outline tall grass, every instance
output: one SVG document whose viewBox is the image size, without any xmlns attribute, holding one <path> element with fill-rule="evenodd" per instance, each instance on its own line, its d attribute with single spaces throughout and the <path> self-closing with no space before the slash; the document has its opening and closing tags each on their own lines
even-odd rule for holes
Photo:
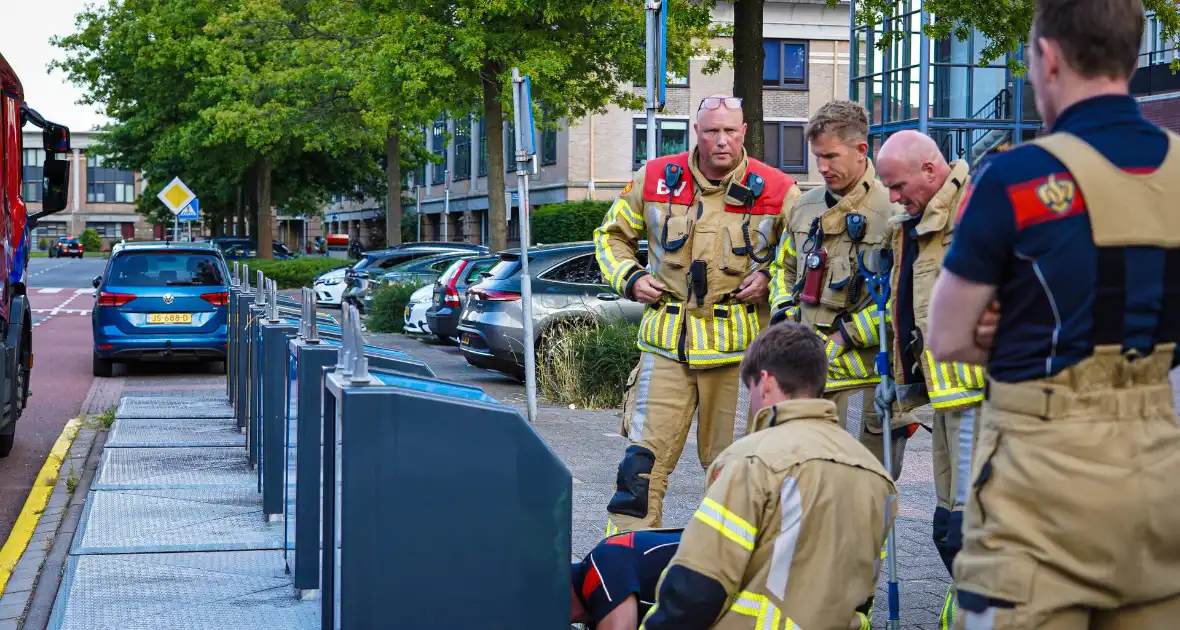
<svg viewBox="0 0 1180 630">
<path fill-rule="evenodd" d="M 543 396 L 555 403 L 594 409 L 615 408 L 622 407 L 628 376 L 639 360 L 639 351 L 635 344 L 639 326 L 620 320 L 601 323 L 580 322 L 563 326 L 558 334 L 547 335 L 539 358 L 538 383 Z"/>
</svg>

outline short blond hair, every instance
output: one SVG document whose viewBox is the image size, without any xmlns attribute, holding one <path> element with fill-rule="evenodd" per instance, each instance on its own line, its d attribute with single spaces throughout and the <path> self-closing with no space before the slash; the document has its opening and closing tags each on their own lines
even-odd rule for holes
<svg viewBox="0 0 1180 630">
<path fill-rule="evenodd" d="M 819 109 L 809 122 L 805 130 L 805 134 L 809 142 L 814 141 L 822 135 L 834 135 L 846 142 L 850 141 L 867 142 L 868 130 L 868 118 L 866 110 L 857 102 L 846 100 L 829 101 Z"/>
</svg>

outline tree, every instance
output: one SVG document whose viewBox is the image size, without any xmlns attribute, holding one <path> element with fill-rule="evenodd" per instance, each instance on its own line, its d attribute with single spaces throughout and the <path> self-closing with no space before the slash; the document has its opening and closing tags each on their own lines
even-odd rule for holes
<svg viewBox="0 0 1180 630">
<path fill-rule="evenodd" d="M 763 110 L 763 71 L 764 67 L 763 22 L 764 0 L 734 0 L 734 32 L 743 35 L 733 38 L 734 95 L 743 99 L 743 121 L 747 126 L 745 145 L 748 155 L 760 161 L 764 155 Z M 749 38 L 744 34 L 758 34 Z"/>
<path fill-rule="evenodd" d="M 629 85 L 644 80 L 644 10 L 642 4 L 624 0 L 608 0 L 591 3 L 554 3 L 543 0 L 519 0 L 512 2 L 489 2 L 485 0 L 372 0 L 364 4 L 370 11 L 385 15 L 400 13 L 417 36 L 400 64 L 407 69 L 423 64 L 434 72 L 418 83 L 424 89 L 440 83 L 452 87 L 458 105 L 480 101 L 490 140 L 498 136 L 506 114 L 511 115 L 510 71 L 514 67 L 531 76 L 535 103 L 543 103 L 550 117 L 557 119 L 579 118 L 591 112 L 602 112 L 611 103 L 631 109 L 642 109 L 642 100 Z M 709 12 L 705 5 L 682 0 L 670 0 L 668 41 L 670 64 L 675 64 L 708 50 Z M 505 156 L 502 142 L 488 141 L 490 249 L 497 252 L 508 245 L 504 195 Z M 403 87 L 413 92 L 416 83 L 409 81 Z M 463 113 L 457 106 L 451 112 Z"/>
</svg>

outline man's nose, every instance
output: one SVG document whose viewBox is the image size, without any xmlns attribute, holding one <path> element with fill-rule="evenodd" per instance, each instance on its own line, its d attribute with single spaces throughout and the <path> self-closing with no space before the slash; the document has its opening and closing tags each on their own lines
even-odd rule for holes
<svg viewBox="0 0 1180 630">
<path fill-rule="evenodd" d="M 890 189 L 890 203 L 900 203 L 901 197 L 900 192 L 894 189 Z"/>
</svg>

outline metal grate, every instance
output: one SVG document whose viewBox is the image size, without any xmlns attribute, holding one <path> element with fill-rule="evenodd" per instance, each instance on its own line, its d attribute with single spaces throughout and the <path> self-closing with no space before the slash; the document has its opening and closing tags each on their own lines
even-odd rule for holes
<svg viewBox="0 0 1180 630">
<path fill-rule="evenodd" d="M 203 398 L 196 399 L 181 397 L 123 397 L 118 407 L 117 418 L 233 418 L 233 411 L 224 398 L 207 399 Z"/>
<path fill-rule="evenodd" d="M 120 418 L 115 422 L 105 446 L 109 447 L 190 447 L 245 446 L 245 437 L 232 419 L 223 418 L 201 421 L 188 418 Z"/>
<path fill-rule="evenodd" d="M 162 489 L 92 491 L 87 499 L 78 535 L 74 539 L 72 554 L 93 554 L 281 549 L 283 542 L 283 523 L 266 523 L 262 512 L 261 497 L 252 486 L 210 488 Z"/>
<path fill-rule="evenodd" d="M 235 486 L 239 488 L 249 488 L 254 482 L 255 476 L 248 467 L 244 449 L 235 447 L 206 447 L 202 448 L 118 448 L 104 451 L 96 480 L 92 488 L 97 490 L 183 488 Z"/>
<path fill-rule="evenodd" d="M 255 630 L 261 628 L 281 628 L 285 630 L 319 629 L 320 601 L 300 601 L 294 596 L 289 576 L 285 575 L 281 553 L 276 551 L 241 551 L 237 552 L 70 556 L 48 629 L 91 630 L 118 628 L 122 630 Z"/>
</svg>

